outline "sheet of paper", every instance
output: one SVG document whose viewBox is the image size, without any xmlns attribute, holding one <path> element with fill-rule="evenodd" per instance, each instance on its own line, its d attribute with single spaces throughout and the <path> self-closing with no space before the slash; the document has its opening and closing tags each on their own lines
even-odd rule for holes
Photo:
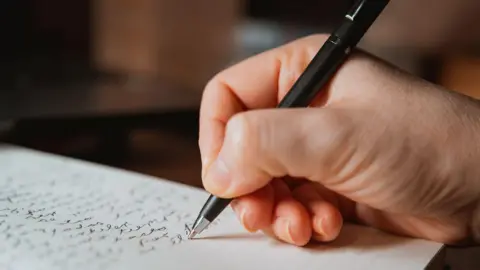
<svg viewBox="0 0 480 270">
<path fill-rule="evenodd" d="M 205 191 L 165 180 L 6 145 L 0 145 L 0 269 L 45 270 L 68 269 L 153 269 L 274 269 L 278 270 L 299 268 L 303 270 L 316 269 L 423 269 L 442 246 L 432 242 L 395 237 L 362 227 L 347 226 L 337 241 L 327 245 L 315 245 L 305 248 L 298 248 L 269 239 L 260 234 L 250 234 L 243 229 L 230 209 L 224 212 L 216 222 L 196 240 L 187 240 L 186 235 L 195 217 L 208 195 Z"/>
</svg>

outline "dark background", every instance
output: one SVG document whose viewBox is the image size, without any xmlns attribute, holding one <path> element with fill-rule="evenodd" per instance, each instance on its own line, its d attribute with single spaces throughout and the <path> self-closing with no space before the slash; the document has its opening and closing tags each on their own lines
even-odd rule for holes
<svg viewBox="0 0 480 270">
<path fill-rule="evenodd" d="M 167 81 L 160 81 L 149 85 L 154 91 L 146 91 L 151 97 L 141 97 L 142 93 L 125 98 L 155 100 L 151 103 L 138 105 L 114 104 L 110 108 L 92 107 L 90 98 L 97 90 L 95 86 L 99 81 L 106 80 L 117 82 L 126 81 L 125 74 L 107 74 L 97 71 L 92 62 L 91 1 L 79 0 L 23 0 L 3 2 L 0 11 L 0 31 L 2 38 L 0 53 L 0 124 L 9 127 L 2 132 L 0 127 L 0 138 L 4 141 L 46 151 L 139 171 L 198 185 L 199 159 L 197 146 L 199 89 L 185 89 Z M 318 27 L 327 32 L 343 15 L 352 1 L 321 1 L 309 0 L 293 1 L 245 1 L 244 16 L 249 19 Z M 111 94 L 113 100 L 125 94 L 119 91 Z M 182 99 L 166 99 L 173 94 Z M 190 168 L 186 170 L 177 169 L 184 166 Z"/>
<path fill-rule="evenodd" d="M 117 91 L 105 93 L 111 96 L 112 103 L 107 106 L 96 106 L 91 98 L 98 90 L 96 86 L 99 82 L 123 83 L 129 79 L 125 74 L 106 74 L 97 70 L 91 62 L 92 47 L 91 28 L 91 2 L 83 0 L 21 0 L 17 1 L 4 1 L 0 10 L 0 140 L 46 151 L 125 168 L 196 185 L 200 184 L 199 178 L 200 166 L 197 142 L 198 126 L 198 109 L 201 92 L 197 89 L 189 89 L 164 80 L 140 84 L 139 88 L 151 88 L 152 91 L 141 91 L 134 94 Z M 343 16 L 353 1 L 287 0 L 251 0 L 245 2 L 244 18 L 295 26 L 299 29 L 311 29 L 327 33 Z M 438 61 L 427 62 L 423 76 L 435 81 L 438 76 Z M 468 72 L 458 71 L 464 78 Z"/>
</svg>

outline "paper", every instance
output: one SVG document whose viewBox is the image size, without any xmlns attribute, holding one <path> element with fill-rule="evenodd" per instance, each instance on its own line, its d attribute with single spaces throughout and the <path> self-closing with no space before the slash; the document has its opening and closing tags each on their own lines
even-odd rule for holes
<svg viewBox="0 0 480 270">
<path fill-rule="evenodd" d="M 230 209 L 224 212 L 214 224 L 195 240 L 187 240 L 187 232 L 209 194 L 201 190 L 165 180 L 6 145 L 0 145 L 0 269 L 42 270 L 47 269 L 177 269 L 303 269 L 423 269 L 442 246 L 438 244 L 425 241 L 393 237 L 377 231 L 355 226 L 347 226 L 338 240 L 331 244 L 300 248 L 278 242 L 259 234 L 250 234 L 243 229 Z"/>
</svg>

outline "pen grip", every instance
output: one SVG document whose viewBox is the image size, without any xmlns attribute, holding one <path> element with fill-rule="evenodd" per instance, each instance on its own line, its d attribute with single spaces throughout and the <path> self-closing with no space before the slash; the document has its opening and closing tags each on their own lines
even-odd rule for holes
<svg viewBox="0 0 480 270">
<path fill-rule="evenodd" d="M 343 62 L 349 52 L 349 48 L 334 35 L 327 40 L 303 73 L 286 96 L 282 100 L 277 107 L 280 108 L 307 107 L 316 95 L 325 85 Z M 221 198 L 211 195 L 200 211 L 200 215 L 211 222 L 228 206 L 232 199 L 227 199 Z"/>
<path fill-rule="evenodd" d="M 216 219 L 216 218 L 229 204 L 232 200 L 233 199 L 226 199 L 217 197 L 211 194 L 207 201 L 204 205 L 200 212 L 201 217 L 202 216 L 210 222 L 211 222 Z"/>
<path fill-rule="evenodd" d="M 277 108 L 285 108 L 308 107 L 321 90 L 324 90 L 325 87 L 334 76 L 334 74 L 344 62 L 350 53 L 351 49 L 355 47 L 364 34 L 389 2 L 389 0 L 358 0 L 345 17 L 343 23 L 331 35 L 319 50 L 305 70 L 282 100 L 277 106 Z M 211 195 L 206 202 L 200 212 L 200 216 L 211 222 L 228 206 L 232 199 L 227 199 L 221 198 Z"/>
</svg>

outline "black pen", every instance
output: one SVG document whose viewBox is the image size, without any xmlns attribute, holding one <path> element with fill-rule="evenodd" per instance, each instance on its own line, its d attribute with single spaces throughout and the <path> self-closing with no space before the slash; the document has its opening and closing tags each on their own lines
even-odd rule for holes
<svg viewBox="0 0 480 270">
<path fill-rule="evenodd" d="M 329 81 L 340 66 L 349 55 L 351 51 L 358 43 L 363 36 L 387 5 L 390 0 L 358 0 L 345 16 L 341 25 L 330 36 L 309 64 L 306 69 L 276 108 L 308 107 L 313 99 L 324 87 Z M 232 199 L 221 198 L 211 195 L 201 210 L 189 234 L 189 239 L 193 238 L 207 228 L 210 223 L 214 221 L 219 214 L 228 206 Z"/>
</svg>

